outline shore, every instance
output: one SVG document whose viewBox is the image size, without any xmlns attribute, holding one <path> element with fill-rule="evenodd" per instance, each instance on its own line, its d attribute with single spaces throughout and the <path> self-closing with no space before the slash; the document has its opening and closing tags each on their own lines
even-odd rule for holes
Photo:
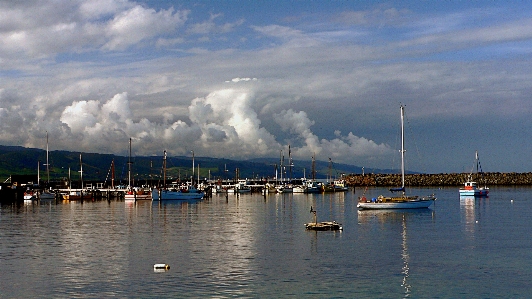
<svg viewBox="0 0 532 299">
<path fill-rule="evenodd" d="M 439 174 L 405 174 L 405 186 L 461 186 L 467 181 L 470 175 L 469 173 L 443 173 Z M 479 186 L 484 185 L 490 186 L 497 185 L 532 185 L 532 173 L 510 173 L 488 172 L 489 173 L 474 174 L 472 178 L 477 182 Z M 346 177 L 346 183 L 350 186 L 401 186 L 401 174 L 351 174 Z"/>
</svg>

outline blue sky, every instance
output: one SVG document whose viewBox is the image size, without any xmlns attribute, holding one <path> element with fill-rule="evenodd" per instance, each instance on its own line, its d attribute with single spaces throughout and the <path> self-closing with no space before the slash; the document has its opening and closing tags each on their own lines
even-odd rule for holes
<svg viewBox="0 0 532 299">
<path fill-rule="evenodd" d="M 108 0 L 84 1 L 0 1 L 0 144 L 44 148 L 48 131 L 51 149 L 126 155 L 131 136 L 134 155 L 161 155 L 164 149 L 171 155 L 191 155 L 238 159 L 277 157 L 291 145 L 293 159 L 309 160 L 314 155 L 320 160 L 364 166 L 367 171 L 376 168 L 399 168 L 399 105 L 406 105 L 406 165 L 409 170 L 433 173 L 471 171 L 477 149 L 485 172 L 532 172 L 530 132 L 532 81 L 532 7 L 527 1 L 142 1 Z"/>
</svg>

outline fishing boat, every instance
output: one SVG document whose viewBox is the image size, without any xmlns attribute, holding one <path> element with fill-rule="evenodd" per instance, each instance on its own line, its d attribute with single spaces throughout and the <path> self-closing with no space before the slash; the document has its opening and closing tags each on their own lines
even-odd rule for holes
<svg viewBox="0 0 532 299">
<path fill-rule="evenodd" d="M 333 163 L 331 158 L 329 158 L 329 170 L 328 177 L 329 183 L 325 184 L 323 187 L 323 192 L 343 192 L 348 191 L 348 187 L 346 185 L 346 181 L 342 178 L 333 180 L 332 177 Z"/>
<path fill-rule="evenodd" d="M 460 188 L 459 191 L 460 196 L 468 196 L 483 197 L 488 196 L 489 191 L 489 187 L 478 187 L 477 182 L 473 181 L 473 172 L 474 171 L 472 170 L 467 181 L 464 183 L 464 187 Z M 474 169 L 476 165 L 476 173 L 478 177 L 479 170 L 480 168 L 480 173 L 482 173 L 482 169 L 479 160 L 478 155 L 478 151 L 475 151 L 475 166 L 473 166 L 473 169 Z"/>
<path fill-rule="evenodd" d="M 317 222 L 317 220 L 316 209 L 315 211 L 311 205 L 310 213 L 313 213 L 314 221 L 309 223 L 305 223 L 304 225 L 307 230 L 326 231 L 343 230 L 343 228 L 341 224 L 335 221 Z"/>
<path fill-rule="evenodd" d="M 312 156 L 311 175 L 311 179 L 309 180 L 305 180 L 304 185 L 305 185 L 304 192 L 305 193 L 319 193 L 323 191 L 322 185 L 316 181 L 315 159 L 315 155 Z"/>
<path fill-rule="evenodd" d="M 489 191 L 489 187 L 479 187 L 477 186 L 477 182 L 475 182 L 470 179 L 464 183 L 464 187 L 460 188 L 459 192 L 460 196 L 468 196 L 483 197 L 488 196 Z"/>
<path fill-rule="evenodd" d="M 143 188 L 134 187 L 127 190 L 124 196 L 125 200 L 151 200 L 152 198 L 152 192 Z"/>
<path fill-rule="evenodd" d="M 331 183 L 328 184 L 324 186 L 324 192 L 344 192 L 348 191 L 348 187 L 346 185 L 346 181 L 342 179 L 338 179 L 340 180 L 335 180 Z"/>
<path fill-rule="evenodd" d="M 145 200 L 151 200 L 152 198 L 152 193 L 149 189 L 143 188 L 133 187 L 132 182 L 131 184 L 132 166 L 133 162 L 131 160 L 131 154 L 132 140 L 130 137 L 129 142 L 129 148 L 128 171 L 128 188 L 126 192 L 125 193 L 124 198 L 126 201 Z"/>
<path fill-rule="evenodd" d="M 36 195 L 34 191 L 29 191 L 29 190 L 25 192 L 24 191 L 23 199 L 26 200 L 35 200 L 37 199 Z"/>
<path fill-rule="evenodd" d="M 163 167 L 163 184 L 164 188 L 161 190 L 154 188 L 151 193 L 152 201 L 173 200 L 196 200 L 203 199 L 205 193 L 197 189 L 191 184 L 187 189 L 177 188 L 166 188 L 166 166 L 167 154 L 164 150 Z M 194 159 L 193 161 L 193 170 L 194 168 Z"/>
<path fill-rule="evenodd" d="M 364 196 L 358 201 L 357 207 L 361 209 L 409 209 L 428 208 L 436 199 L 434 195 L 430 195 L 425 197 L 413 196 L 406 196 L 405 187 L 405 168 L 404 157 L 405 153 L 404 144 L 404 106 L 400 105 L 401 119 L 401 160 L 402 182 L 402 186 L 398 188 L 389 189 L 393 192 L 401 192 L 401 196 L 394 196 L 386 197 L 381 195 L 375 199 L 367 200 Z"/>
<path fill-rule="evenodd" d="M 305 187 L 305 193 L 318 193 L 322 192 L 322 186 L 315 181 L 308 181 Z"/>
</svg>

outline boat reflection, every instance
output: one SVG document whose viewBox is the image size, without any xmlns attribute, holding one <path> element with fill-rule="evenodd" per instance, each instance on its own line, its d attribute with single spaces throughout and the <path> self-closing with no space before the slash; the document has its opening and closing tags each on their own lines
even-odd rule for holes
<svg viewBox="0 0 532 299">
<path fill-rule="evenodd" d="M 464 229 L 469 239 L 474 239 L 475 224 L 478 220 L 476 218 L 476 214 L 475 210 L 476 200 L 475 196 L 460 196 L 460 204 L 461 218 L 462 218 L 461 222 L 464 223 Z"/>
<path fill-rule="evenodd" d="M 402 264 L 401 273 L 402 277 L 401 286 L 404 291 L 403 297 L 410 297 L 411 295 L 412 286 L 409 280 L 410 274 L 410 260 L 411 258 L 408 246 L 407 219 L 413 221 L 419 218 L 425 218 L 429 217 L 434 218 L 434 210 L 428 209 L 417 209 L 413 210 L 358 210 L 358 219 L 360 224 L 368 224 L 376 221 L 381 224 L 401 224 L 401 256 Z"/>
<path fill-rule="evenodd" d="M 408 281 L 410 268 L 409 265 L 410 256 L 408 251 L 406 223 L 405 215 L 403 215 L 402 222 L 402 252 L 401 256 L 403 261 L 403 270 L 402 268 L 403 280 L 402 285 L 404 289 L 405 295 L 405 297 L 409 297 L 409 296 L 411 292 L 411 286 Z"/>
</svg>

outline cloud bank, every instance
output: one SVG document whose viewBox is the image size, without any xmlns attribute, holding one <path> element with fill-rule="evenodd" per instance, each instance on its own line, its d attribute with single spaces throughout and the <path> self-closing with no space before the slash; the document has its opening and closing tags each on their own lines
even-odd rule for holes
<svg viewBox="0 0 532 299">
<path fill-rule="evenodd" d="M 130 136 L 136 155 L 159 155 L 165 150 L 174 155 L 187 155 L 192 149 L 198 155 L 239 159 L 277 156 L 290 145 L 294 158 L 308 160 L 312 157 L 373 168 L 396 168 L 399 103 L 406 104 L 411 131 L 407 131 L 407 167 L 416 171 L 439 172 L 469 171 L 475 149 L 486 159 L 485 169 L 489 171 L 529 171 L 532 164 L 523 161 L 532 145 L 528 133 L 531 126 L 530 113 L 532 33 L 530 7 L 509 3 L 501 6 L 455 3 L 445 10 L 406 4 L 362 5 L 355 1 L 336 6 L 320 1 L 308 3 L 291 2 L 290 9 L 267 15 L 261 3 L 253 3 L 255 9 L 242 10 L 237 3 L 199 2 L 195 3 L 111 0 L 0 1 L 0 118 L 0 144 L 44 148 L 45 136 L 49 133 L 51 149 L 120 154 L 126 154 Z M 481 144 L 470 136 L 483 135 Z"/>
</svg>

